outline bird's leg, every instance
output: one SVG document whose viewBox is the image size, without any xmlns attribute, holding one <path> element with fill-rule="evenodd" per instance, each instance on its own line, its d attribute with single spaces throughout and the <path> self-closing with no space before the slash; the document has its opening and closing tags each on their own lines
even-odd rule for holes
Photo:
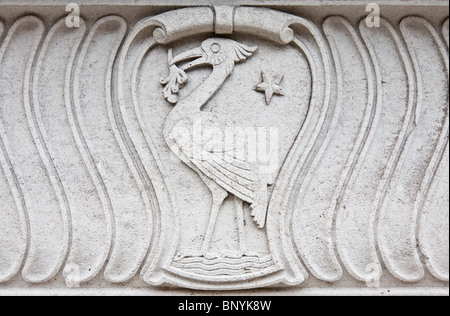
<svg viewBox="0 0 450 316">
<path fill-rule="evenodd" d="M 244 206 L 243 201 L 235 196 L 234 198 L 234 202 L 237 219 L 238 230 L 239 240 L 239 246 L 241 255 L 245 255 L 247 252 L 247 246 L 245 234 L 244 219 Z"/>
<path fill-rule="evenodd" d="M 224 198 L 216 198 L 218 199 L 213 198 L 213 202 L 212 204 L 211 211 L 205 236 L 203 244 L 201 251 L 204 256 L 206 255 L 209 249 L 210 244 L 215 227 L 219 210 Z"/>
<path fill-rule="evenodd" d="M 218 214 L 220 207 L 225 199 L 228 195 L 228 193 L 218 185 L 207 177 L 202 178 L 211 191 L 212 195 L 212 203 L 210 215 L 206 232 L 201 251 L 204 257 L 206 256 L 209 249 L 210 244 L 216 223 Z"/>
</svg>

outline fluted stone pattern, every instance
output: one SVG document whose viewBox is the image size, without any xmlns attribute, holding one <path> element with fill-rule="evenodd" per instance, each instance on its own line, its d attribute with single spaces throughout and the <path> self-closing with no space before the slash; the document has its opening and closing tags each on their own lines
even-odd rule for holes
<svg viewBox="0 0 450 316">
<path fill-rule="evenodd" d="M 145 289 L 168 283 L 191 289 L 235 290 L 283 284 L 297 293 L 307 279 L 314 292 L 327 293 L 327 289 L 366 288 L 366 282 L 377 275 L 387 285 L 423 293 L 448 290 L 449 272 L 449 27 L 448 16 L 425 17 L 409 14 L 396 18 L 381 18 L 379 27 L 368 27 L 365 18 L 356 21 L 345 14 L 327 14 L 316 20 L 261 7 L 239 7 L 231 13 L 232 21 L 218 22 L 211 7 L 192 7 L 138 20 L 132 5 L 121 14 L 81 17 L 80 27 L 68 28 L 64 14 L 47 19 L 38 8 L 24 8 L 21 17 L 12 19 L 4 14 L 0 7 L 0 63 L 0 291 L 30 283 L 46 288 L 64 288 L 64 281 L 75 269 L 81 286 L 109 288 L 122 287 Z M 305 72 L 298 76 L 301 86 L 285 68 L 286 96 L 273 98 L 274 108 L 300 89 L 297 106 L 302 107 L 286 128 L 292 128 L 291 135 L 279 141 L 286 142 L 283 161 L 280 165 L 268 206 L 267 230 L 251 232 L 266 248 L 257 262 L 249 258 L 198 260 L 179 255 L 186 241 L 183 227 L 191 227 L 200 237 L 204 233 L 203 226 L 185 222 L 188 198 L 194 204 L 208 208 L 211 200 L 199 180 L 186 166 L 172 162 L 160 135 L 163 120 L 170 109 L 156 110 L 164 101 L 162 95 L 151 90 L 144 80 L 153 80 L 157 88 L 161 73 L 167 68 L 167 60 L 154 56 L 165 56 L 168 47 L 187 44 L 191 49 L 199 41 L 197 36 L 212 37 L 217 30 L 227 32 L 231 29 L 239 40 L 258 44 L 258 57 L 282 47 L 293 64 Z M 260 14 L 274 19 L 265 20 L 265 33 L 255 26 Z M 226 86 L 215 97 L 226 99 Z M 253 74 L 257 84 L 261 73 L 257 68 Z M 288 22 L 281 30 L 277 22 L 284 19 Z M 401 7 L 381 8 L 401 13 Z M 185 184 L 179 182 L 186 172 Z M 198 194 L 188 193 L 189 186 Z"/>
</svg>

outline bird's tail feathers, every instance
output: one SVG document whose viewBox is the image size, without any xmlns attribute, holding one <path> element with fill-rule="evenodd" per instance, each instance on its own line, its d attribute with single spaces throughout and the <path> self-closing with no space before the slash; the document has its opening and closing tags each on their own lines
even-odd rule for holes
<svg viewBox="0 0 450 316">
<path fill-rule="evenodd" d="M 267 185 L 263 185 L 261 189 L 257 195 L 257 197 L 254 202 L 250 205 L 251 215 L 253 219 L 259 228 L 262 229 L 265 227 L 266 220 L 267 214 L 268 204 L 267 189 Z"/>
</svg>

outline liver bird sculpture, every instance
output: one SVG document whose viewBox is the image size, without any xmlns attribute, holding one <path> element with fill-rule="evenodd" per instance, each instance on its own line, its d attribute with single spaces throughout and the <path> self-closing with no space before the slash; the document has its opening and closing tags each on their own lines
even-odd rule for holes
<svg viewBox="0 0 450 316">
<path fill-rule="evenodd" d="M 244 228 L 244 202 L 249 203 L 253 219 L 259 228 L 263 228 L 265 224 L 268 200 L 267 193 L 268 179 L 261 174 L 258 164 L 241 157 L 236 157 L 235 153 L 234 142 L 226 142 L 225 138 L 232 139 L 243 135 L 228 135 L 224 137 L 227 124 L 224 119 L 212 112 L 202 111 L 203 107 L 207 104 L 232 73 L 236 64 L 245 61 L 256 51 L 257 47 L 250 47 L 229 39 L 221 38 L 211 38 L 204 41 L 200 47 L 172 57 L 172 50 L 169 50 L 169 62 L 170 72 L 169 76 L 160 82 L 165 86 L 163 94 L 168 101 L 176 105 L 165 120 L 163 131 L 164 138 L 168 146 L 183 162 L 197 173 L 212 193 L 212 202 L 209 220 L 201 251 L 202 255 L 206 255 L 211 241 L 220 207 L 229 194 L 234 194 L 238 225 L 240 250 L 244 255 L 246 251 Z M 190 94 L 179 102 L 177 95 L 181 86 L 187 82 L 187 76 L 186 71 L 201 66 L 212 66 L 212 74 Z M 201 137 L 199 129 L 194 126 L 201 121 L 201 130 L 211 128 L 221 131 L 209 137 Z M 183 66 L 177 66 L 185 61 Z"/>
</svg>

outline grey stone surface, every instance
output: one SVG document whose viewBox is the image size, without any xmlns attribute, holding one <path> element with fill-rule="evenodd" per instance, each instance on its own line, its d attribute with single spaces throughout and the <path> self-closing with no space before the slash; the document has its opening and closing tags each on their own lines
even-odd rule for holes
<svg viewBox="0 0 450 316">
<path fill-rule="evenodd" d="M 94 294 L 178 294 L 397 295 L 448 295 L 449 267 L 449 161 L 448 152 L 449 68 L 448 1 L 379 1 L 379 8 L 367 7 L 368 1 L 340 0 L 232 1 L 136 1 L 132 4 L 118 0 L 78 1 L 80 11 L 66 10 L 66 1 L 0 1 L 0 295 L 33 294 L 85 295 Z"/>
</svg>

